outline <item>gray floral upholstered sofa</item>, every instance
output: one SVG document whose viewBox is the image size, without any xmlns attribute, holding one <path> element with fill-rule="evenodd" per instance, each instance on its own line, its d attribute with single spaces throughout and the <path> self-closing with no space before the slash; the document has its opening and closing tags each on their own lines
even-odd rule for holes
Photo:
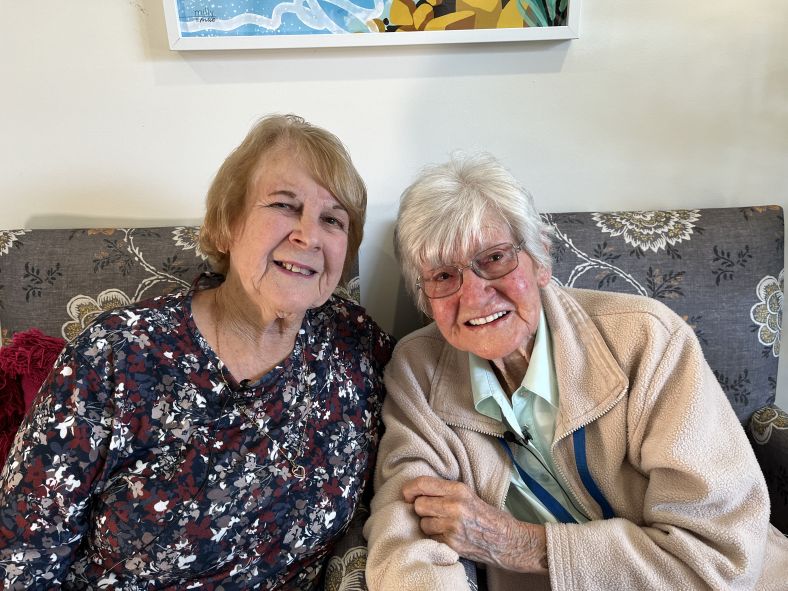
<svg viewBox="0 0 788 591">
<path fill-rule="evenodd" d="M 555 229 L 554 280 L 566 286 L 636 293 L 661 300 L 691 325 L 730 403 L 749 433 L 768 482 L 772 503 L 772 520 L 783 532 L 788 532 L 788 416 L 774 405 L 781 338 L 783 285 L 784 220 L 782 209 L 776 206 L 662 211 L 544 214 Z M 47 335 L 71 339 L 104 310 L 189 285 L 195 276 L 209 267 L 197 245 L 198 227 L 161 227 L 57 230 L 0 230 L 0 332 L 4 346 L 12 342 L 14 334 L 35 327 Z M 361 512 L 329 561 L 324 584 L 326 589 L 362 589 L 366 553 L 360 531 L 365 513 Z M 358 300 L 358 277 L 341 289 L 344 295 Z M 468 569 L 473 584 L 473 568 Z"/>
</svg>

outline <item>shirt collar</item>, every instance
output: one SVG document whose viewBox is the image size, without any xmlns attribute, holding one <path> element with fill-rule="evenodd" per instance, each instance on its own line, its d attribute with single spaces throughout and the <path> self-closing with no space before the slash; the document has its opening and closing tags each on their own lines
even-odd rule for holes
<svg viewBox="0 0 788 591">
<path fill-rule="evenodd" d="M 554 372 L 551 337 L 543 309 L 540 316 L 530 361 L 520 387 L 514 394 L 514 398 L 532 393 L 542 398 L 553 406 L 558 408 L 558 392 Z M 469 365 L 474 406 L 478 412 L 499 421 L 506 419 L 510 426 L 519 431 L 518 423 L 515 419 L 511 403 L 496 376 L 489 361 L 469 352 Z M 507 410 L 512 412 L 510 417 Z"/>
</svg>

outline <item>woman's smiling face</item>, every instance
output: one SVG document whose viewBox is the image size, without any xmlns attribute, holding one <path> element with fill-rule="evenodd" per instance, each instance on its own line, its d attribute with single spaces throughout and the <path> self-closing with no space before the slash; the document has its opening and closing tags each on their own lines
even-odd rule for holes
<svg viewBox="0 0 788 591">
<path fill-rule="evenodd" d="M 518 267 L 503 277 L 493 280 L 483 279 L 475 275 L 471 269 L 464 269 L 462 286 L 457 292 L 447 297 L 429 300 L 432 315 L 441 333 L 451 345 L 460 350 L 470 352 L 488 360 L 504 359 L 515 352 L 529 356 L 541 313 L 540 289 L 546 286 L 550 279 L 550 270 L 538 266 L 526 252 L 520 251 Z M 465 253 L 465 258 L 445 263 L 463 266 L 478 252 L 497 244 L 516 241 L 507 225 L 498 220 L 488 225 L 483 240 L 473 252 Z M 429 268 L 424 267 L 420 270 L 423 277 L 428 274 Z"/>
<path fill-rule="evenodd" d="M 268 156 L 251 181 L 245 214 L 238 226 L 229 249 L 230 261 L 228 276 L 236 275 L 248 297 L 263 307 L 287 313 L 302 313 L 325 302 L 336 287 L 341 277 L 347 249 L 349 216 L 346 210 L 326 188 L 322 186 L 298 160 L 289 155 L 284 148 Z"/>
</svg>

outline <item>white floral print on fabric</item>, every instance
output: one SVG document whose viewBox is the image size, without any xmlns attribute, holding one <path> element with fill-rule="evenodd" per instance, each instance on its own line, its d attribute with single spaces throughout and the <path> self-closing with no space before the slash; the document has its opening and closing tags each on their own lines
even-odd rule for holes
<svg viewBox="0 0 788 591">
<path fill-rule="evenodd" d="M 326 567 L 325 586 L 325 591 L 362 591 L 366 589 L 365 572 L 367 557 L 367 549 L 361 545 L 349 549 L 342 557 L 336 556 L 331 557 Z"/>
<path fill-rule="evenodd" d="M 599 213 L 592 214 L 592 219 L 597 222 L 598 227 L 614 236 L 622 235 L 627 243 L 645 250 L 651 250 L 656 253 L 665 248 L 668 244 L 672 246 L 685 240 L 690 240 L 696 221 L 701 218 L 700 210 L 672 210 L 670 211 L 642 211 Z"/>
<path fill-rule="evenodd" d="M 12 246 L 17 241 L 19 236 L 23 236 L 26 232 L 23 230 L 0 230 L 0 256 L 8 253 Z"/>
<path fill-rule="evenodd" d="M 176 245 L 186 250 L 194 250 L 196 255 L 203 260 L 207 260 L 207 256 L 199 249 L 199 234 L 200 228 L 195 226 L 188 226 L 184 227 L 175 227 L 172 233 Z"/>
<path fill-rule="evenodd" d="M 756 294 L 759 300 L 751 309 L 750 316 L 754 323 L 759 326 L 758 335 L 759 342 L 766 346 L 771 346 L 774 357 L 779 357 L 780 351 L 783 298 L 784 270 L 781 270 L 777 278 L 770 276 L 766 276 L 761 279 L 756 288 Z"/>
<path fill-rule="evenodd" d="M 753 437 L 758 444 L 763 445 L 767 444 L 772 434 L 772 430 L 788 430 L 788 414 L 778 408 L 770 407 L 765 407 L 755 412 L 751 419 L 750 429 Z"/>
<path fill-rule="evenodd" d="M 119 289 L 109 289 L 102 292 L 94 299 L 86 295 L 76 295 L 67 303 L 67 312 L 71 320 L 62 325 L 62 336 L 67 340 L 71 341 L 78 335 L 101 313 L 119 307 L 128 305 L 132 303 L 131 298 Z"/>
</svg>

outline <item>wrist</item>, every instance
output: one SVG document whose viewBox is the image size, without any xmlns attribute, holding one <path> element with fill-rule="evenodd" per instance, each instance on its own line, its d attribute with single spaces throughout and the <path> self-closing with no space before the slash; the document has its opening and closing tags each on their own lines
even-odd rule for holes
<svg viewBox="0 0 788 591">
<path fill-rule="evenodd" d="M 524 522 L 517 522 L 517 527 L 515 533 L 511 552 L 509 552 L 510 560 L 509 570 L 520 572 L 548 574 L 546 530 L 543 525 Z"/>
</svg>

